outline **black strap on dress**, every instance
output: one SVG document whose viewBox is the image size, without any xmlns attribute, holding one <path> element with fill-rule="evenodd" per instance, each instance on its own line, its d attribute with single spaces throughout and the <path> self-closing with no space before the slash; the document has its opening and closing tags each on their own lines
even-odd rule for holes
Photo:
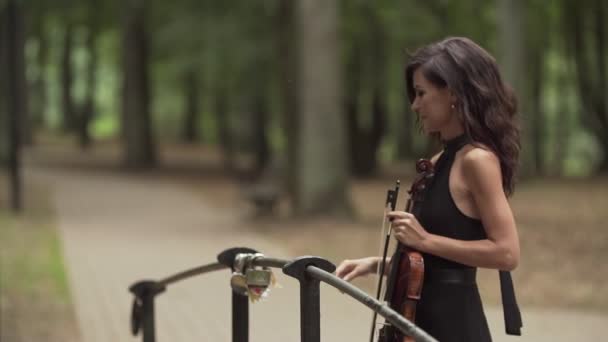
<svg viewBox="0 0 608 342">
<path fill-rule="evenodd" d="M 506 333 L 509 335 L 521 335 L 521 328 L 523 325 L 520 311 L 516 300 L 514 288 L 510 272 L 506 271 L 499 271 L 503 309 Z"/>
</svg>

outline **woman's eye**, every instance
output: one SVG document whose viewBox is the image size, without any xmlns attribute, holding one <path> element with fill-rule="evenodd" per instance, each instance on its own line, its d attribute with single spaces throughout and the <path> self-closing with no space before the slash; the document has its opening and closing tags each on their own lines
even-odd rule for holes
<svg viewBox="0 0 608 342">
<path fill-rule="evenodd" d="M 424 94 L 425 93 L 421 91 L 417 91 L 419 92 L 416 92 L 416 96 L 418 97 L 422 97 Z"/>
</svg>

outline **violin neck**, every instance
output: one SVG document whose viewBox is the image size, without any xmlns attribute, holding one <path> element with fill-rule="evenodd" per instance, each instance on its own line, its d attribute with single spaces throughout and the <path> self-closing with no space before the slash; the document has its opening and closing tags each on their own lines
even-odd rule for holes
<svg viewBox="0 0 608 342">
<path fill-rule="evenodd" d="M 406 212 L 410 213 L 412 209 L 412 204 L 413 202 L 411 197 L 409 198 L 408 198 L 405 209 Z"/>
</svg>

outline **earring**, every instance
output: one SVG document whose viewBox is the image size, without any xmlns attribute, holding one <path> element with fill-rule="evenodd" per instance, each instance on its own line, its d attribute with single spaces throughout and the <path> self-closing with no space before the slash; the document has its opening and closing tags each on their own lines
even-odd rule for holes
<svg viewBox="0 0 608 342">
<path fill-rule="evenodd" d="M 455 109 L 455 105 L 453 104 L 451 104 L 451 109 Z"/>
</svg>

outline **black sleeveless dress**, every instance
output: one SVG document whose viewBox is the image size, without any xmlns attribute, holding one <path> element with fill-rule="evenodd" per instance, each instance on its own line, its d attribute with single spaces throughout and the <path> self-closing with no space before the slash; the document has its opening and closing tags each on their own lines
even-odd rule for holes
<svg viewBox="0 0 608 342">
<path fill-rule="evenodd" d="M 482 342 L 491 341 L 491 336 L 483 309 L 481 299 L 475 282 L 465 283 L 455 283 L 445 282 L 425 276 L 425 280 L 420 301 L 417 306 L 416 324 L 438 340 L 442 342 Z M 474 219 L 465 215 L 457 208 L 449 190 L 449 177 L 456 152 L 470 141 L 464 135 L 446 142 L 444 151 L 435 164 L 435 174 L 425 193 L 423 202 L 414 211 L 421 225 L 430 233 L 440 235 L 459 240 L 480 240 L 486 238 L 485 231 L 480 220 Z M 435 272 L 447 269 L 452 270 L 456 269 L 471 273 L 476 269 L 465 265 L 436 256 L 424 253 L 425 273 L 431 275 Z"/>
</svg>

